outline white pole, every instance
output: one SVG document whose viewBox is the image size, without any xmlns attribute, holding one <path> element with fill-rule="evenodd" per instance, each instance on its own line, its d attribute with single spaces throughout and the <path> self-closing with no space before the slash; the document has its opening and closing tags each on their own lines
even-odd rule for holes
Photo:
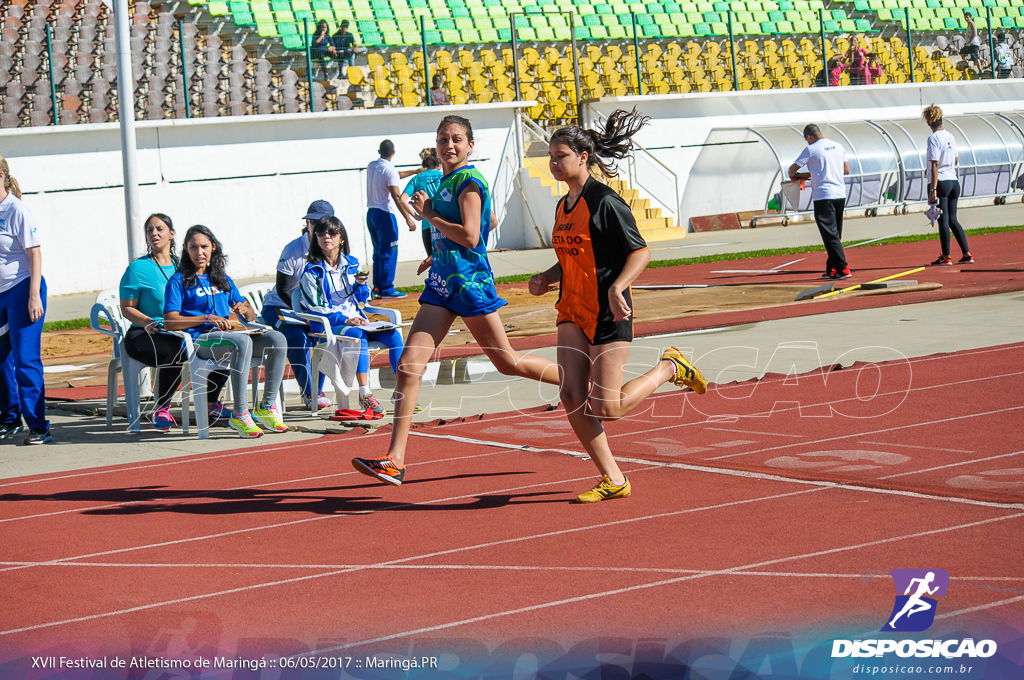
<svg viewBox="0 0 1024 680">
<path fill-rule="evenodd" d="M 134 94 L 132 66 L 129 13 L 127 0 L 114 0 L 114 13 L 118 61 L 118 91 L 124 186 L 127 242 L 129 261 L 133 260 L 140 252 L 136 245 L 135 236 L 140 227 L 137 172 L 137 153 L 134 108 Z"/>
</svg>

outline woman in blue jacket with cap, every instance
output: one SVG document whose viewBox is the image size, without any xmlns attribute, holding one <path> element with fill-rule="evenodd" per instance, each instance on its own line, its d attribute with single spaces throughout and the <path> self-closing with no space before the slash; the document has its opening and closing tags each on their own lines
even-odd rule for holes
<svg viewBox="0 0 1024 680">
<path fill-rule="evenodd" d="M 396 373 L 404 345 L 400 329 L 395 328 L 373 331 L 363 329 L 370 322 L 359 305 L 370 299 L 370 290 L 366 283 L 367 273 L 360 271 L 358 260 L 350 254 L 347 232 L 341 221 L 332 215 L 315 221 L 305 269 L 301 279 L 302 299 L 303 306 L 313 313 L 323 315 L 335 333 L 358 339 L 361 344 L 356 374 L 359 391 L 359 402 L 362 410 L 371 409 L 376 415 L 382 415 L 385 411 L 369 389 L 369 362 L 368 339 L 379 340 L 388 346 L 391 367 Z"/>
</svg>

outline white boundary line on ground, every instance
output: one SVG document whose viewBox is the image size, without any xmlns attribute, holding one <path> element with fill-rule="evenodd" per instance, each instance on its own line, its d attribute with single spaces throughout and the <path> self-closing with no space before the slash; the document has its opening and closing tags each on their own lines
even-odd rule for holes
<svg viewBox="0 0 1024 680">
<path fill-rule="evenodd" d="M 127 608 L 7 630 L 0 630 L 0 637 L 9 635 L 149 610 L 160 607 L 246 592 L 376 568 L 382 565 L 394 565 L 477 550 L 654 520 L 774 500 L 823 491 L 825 486 L 801 490 L 637 517 L 488 542 L 406 557 L 352 569 L 333 570 L 325 573 L 278 580 Z M 748 564 L 696 575 L 691 575 L 544 603 L 404 632 L 317 651 L 322 652 L 340 650 L 428 632 L 442 630 L 480 621 L 640 590 L 683 582 L 709 576 L 726 575 L 759 567 L 882 545 L 985 525 L 1010 519 L 1024 518 L 1024 513 L 1013 513 L 934 529 Z M 79 557 L 89 557 L 184 543 L 344 516 L 328 515 L 263 527 L 253 527 L 212 535 L 84 555 Z M 482 495 L 477 493 L 404 505 L 436 503 Z M 77 558 L 70 557 L 52 561 L 57 565 Z M 575 480 L 559 480 L 550 484 Z"/>
<path fill-rule="evenodd" d="M 977 526 L 1007 519 L 1024 517 L 1024 513 L 977 521 L 958 526 L 931 530 L 808 553 L 778 558 L 740 566 L 631 586 L 538 604 L 402 632 L 320 650 L 310 651 L 308 655 L 354 648 L 421 634 L 436 632 L 486 620 L 536 611 L 553 607 L 623 594 L 714 576 L 729 576 L 754 568 L 798 560 L 824 556 L 938 534 Z M 959 613 L 978 611 L 1022 600 L 1024 596 L 970 608 Z"/>
</svg>

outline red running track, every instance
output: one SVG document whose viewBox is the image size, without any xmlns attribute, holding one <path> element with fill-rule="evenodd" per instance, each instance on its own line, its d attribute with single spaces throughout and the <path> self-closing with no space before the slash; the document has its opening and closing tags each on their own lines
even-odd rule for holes
<svg viewBox="0 0 1024 680">
<path fill-rule="evenodd" d="M 30 655 L 67 653 L 184 658 L 218 654 L 275 658 L 318 650 L 321 655 L 454 652 L 458 672 L 509 647 L 543 655 L 626 640 L 635 653 L 644 642 L 777 637 L 827 646 L 832 638 L 878 631 L 893 606 L 892 568 L 942 568 L 952 581 L 930 635 L 997 636 L 1018 669 L 1024 614 L 1020 549 L 1024 528 L 1022 345 L 958 353 L 955 372 L 943 355 L 800 377 L 800 405 L 794 405 L 792 384 L 777 378 L 713 389 L 704 397 L 676 391 L 655 396 L 648 411 L 607 428 L 634 486 L 633 498 L 583 507 L 568 502 L 594 482 L 594 466 L 581 458 L 561 411 L 513 414 L 419 428 L 414 435 L 406 484 L 398 489 L 377 484 L 351 470 L 349 457 L 384 451 L 388 432 L 332 437 L 301 445 L 275 446 L 9 481 L 0 484 L 0 677 L 34 677 L 27 668 Z M 879 389 L 870 400 L 861 397 L 870 373 Z"/>
</svg>

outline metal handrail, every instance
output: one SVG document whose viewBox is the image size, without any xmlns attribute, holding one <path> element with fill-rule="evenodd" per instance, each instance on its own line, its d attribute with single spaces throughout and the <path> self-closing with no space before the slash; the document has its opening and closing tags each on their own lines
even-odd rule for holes
<svg viewBox="0 0 1024 680">
<path fill-rule="evenodd" d="M 669 212 L 673 218 L 678 218 L 680 200 L 678 175 L 663 162 L 642 145 L 633 140 L 634 154 L 629 159 L 630 178 L 633 183 L 642 188 Z M 673 191 L 673 203 L 670 205 L 653 190 L 646 186 L 636 174 L 634 156 L 638 154 L 652 161 L 669 175 L 672 181 Z M 598 122 L 605 123 L 608 119 L 599 112 L 595 112 Z"/>
</svg>

